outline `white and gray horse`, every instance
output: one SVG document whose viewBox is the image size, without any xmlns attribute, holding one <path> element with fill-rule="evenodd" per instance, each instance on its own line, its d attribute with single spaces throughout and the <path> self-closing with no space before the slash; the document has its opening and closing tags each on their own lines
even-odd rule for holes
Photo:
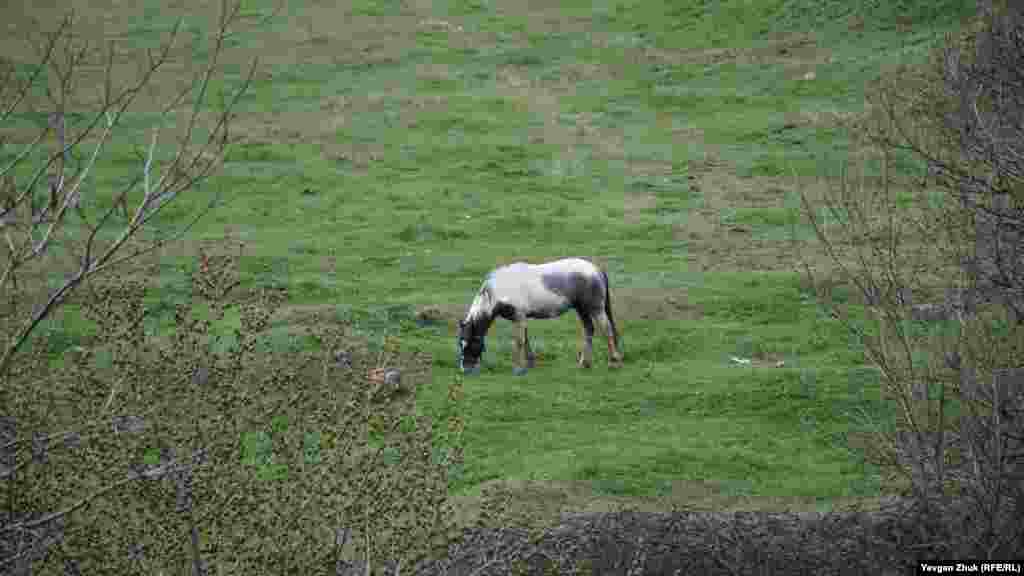
<svg viewBox="0 0 1024 576">
<path fill-rule="evenodd" d="M 612 316 L 608 278 L 605 272 L 589 261 L 581 258 L 569 258 L 536 265 L 519 262 L 496 269 L 488 275 L 470 307 L 465 318 L 459 322 L 458 341 L 458 360 L 460 368 L 467 373 L 478 373 L 481 356 L 485 350 L 485 336 L 495 318 L 500 317 L 517 323 L 516 344 L 517 366 L 513 369 L 514 374 L 521 375 L 534 365 L 534 355 L 530 348 L 525 320 L 533 318 L 556 318 L 570 309 L 575 309 L 581 321 L 583 332 L 582 349 L 577 356 L 580 367 L 590 367 L 592 362 L 592 341 L 596 322 L 607 336 L 610 366 L 619 366 L 623 359 L 617 330 Z"/>
</svg>

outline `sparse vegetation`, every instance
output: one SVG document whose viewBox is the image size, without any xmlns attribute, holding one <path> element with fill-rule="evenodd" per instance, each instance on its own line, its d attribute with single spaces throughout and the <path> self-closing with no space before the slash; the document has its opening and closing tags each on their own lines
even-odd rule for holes
<svg viewBox="0 0 1024 576">
<path fill-rule="evenodd" d="M 869 445 L 872 458 L 904 474 L 911 489 L 907 516 L 918 532 L 910 537 L 919 558 L 954 557 L 1013 557 L 1023 549 L 1021 472 L 1024 455 L 1024 406 L 1021 402 L 1024 304 L 1024 261 L 1020 250 L 1022 197 L 1021 112 L 1024 107 L 1024 44 L 1024 12 L 1013 3 L 989 3 L 972 26 L 948 37 L 927 66 L 900 66 L 888 72 L 869 94 L 870 107 L 858 128 L 883 168 L 879 184 L 841 180 L 838 194 L 828 197 L 826 205 L 837 226 L 827 231 L 809 203 L 804 206 L 835 266 L 830 272 L 839 281 L 853 286 L 877 319 L 876 326 L 846 320 L 883 374 L 882 392 L 898 409 L 896 420 L 871 419 L 875 432 Z M 850 307 L 830 299 L 830 283 L 818 281 L 822 295 L 838 318 Z"/>
</svg>

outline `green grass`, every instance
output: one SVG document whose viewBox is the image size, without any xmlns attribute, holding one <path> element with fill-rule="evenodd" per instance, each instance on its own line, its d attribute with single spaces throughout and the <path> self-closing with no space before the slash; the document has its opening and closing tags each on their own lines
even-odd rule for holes
<svg viewBox="0 0 1024 576">
<path fill-rule="evenodd" d="M 195 229 L 193 239 L 215 238 L 228 226 L 248 243 L 242 269 L 247 282 L 288 285 L 292 304 L 328 304 L 371 336 L 389 331 L 435 354 L 433 371 L 420 403 L 426 413 L 439 408 L 455 366 L 453 325 L 488 271 L 502 263 L 583 255 L 606 263 L 626 354 L 625 368 L 609 373 L 598 348 L 596 368 L 583 372 L 573 366 L 579 328 L 573 316 L 529 325 L 542 362 L 524 378 L 512 377 L 512 328 L 498 321 L 491 335 L 482 376 L 466 381 L 468 449 L 459 492 L 495 478 L 580 482 L 600 493 L 642 498 L 658 495 L 673 482 L 701 483 L 724 497 L 833 499 L 878 494 L 878 473 L 849 452 L 843 434 L 858 426 L 854 413 L 885 414 L 857 343 L 804 293 L 787 247 L 796 204 L 790 175 L 832 177 L 849 144 L 828 122 L 828 114 L 858 111 L 866 83 L 882 65 L 924 56 L 926 45 L 970 12 L 974 2 L 903 2 L 899 11 L 871 3 L 782 0 L 759 2 L 578 2 L 535 4 L 488 1 L 435 2 L 433 11 L 398 1 L 364 0 L 344 9 L 293 6 L 260 36 L 267 67 L 242 102 L 237 133 L 248 138 L 229 153 L 224 169 L 205 189 L 220 191 L 228 201 Z M 143 18 L 123 23 L 136 36 L 167 28 L 169 20 L 150 2 Z M 98 189 L 122 177 L 132 151 L 123 146 L 96 175 Z M 448 325 L 420 325 L 413 321 L 414 307 L 430 305 L 446 309 Z M 181 297 L 181 268 L 170 265 L 157 281 L 169 297 Z M 899 13 L 913 17 L 912 33 L 896 30 L 885 21 Z M 751 244 L 719 237 L 735 225 L 747 228 Z M 171 217 L 181 218 L 200 205 L 183 203 Z M 71 334 L 50 340 L 55 349 L 75 342 Z M 767 269 L 754 271 L 743 261 L 763 258 Z M 764 359 L 744 367 L 732 357 Z M 849 20 L 859 15 L 866 25 L 852 30 Z M 797 226 L 798 239 L 810 239 L 809 229 Z M 238 82 L 238 66 L 223 85 Z"/>
</svg>

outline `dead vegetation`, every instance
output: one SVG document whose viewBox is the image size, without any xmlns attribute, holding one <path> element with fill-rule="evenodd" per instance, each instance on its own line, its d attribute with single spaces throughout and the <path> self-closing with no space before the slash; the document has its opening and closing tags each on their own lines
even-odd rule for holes
<svg viewBox="0 0 1024 576">
<path fill-rule="evenodd" d="M 224 1 L 210 37 L 206 61 L 184 89 L 167 91 L 159 73 L 178 64 L 178 26 L 133 62 L 145 63 L 140 74 L 120 75 L 117 43 L 89 44 L 73 15 L 25 34 L 37 47 L 34 67 L 2 61 L 4 157 L 0 169 L 4 253 L 0 262 L 2 356 L 0 360 L 0 571 L 6 574 L 63 573 L 263 572 L 340 573 L 358 566 L 361 573 L 379 572 L 385 559 L 398 569 L 416 563 L 450 542 L 449 475 L 457 472 L 461 459 L 458 380 L 450 387 L 450 410 L 436 423 L 415 413 L 415 392 L 432 360 L 387 338 L 376 351 L 328 318 L 316 317 L 298 350 L 273 337 L 274 314 L 287 298 L 285 289 L 242 287 L 238 267 L 245 245 L 231 241 L 202 245 L 188 274 L 187 294 L 152 296 L 161 250 L 185 234 L 214 204 L 205 202 L 180 228 L 170 228 L 159 213 L 198 194 L 196 185 L 215 171 L 232 141 L 228 130 L 234 106 L 256 71 L 254 62 L 218 108 L 211 108 L 207 87 L 220 78 L 226 39 L 240 32 L 240 6 Z M 137 176 L 105 202 L 88 188 L 89 174 L 109 160 L 106 151 L 137 136 L 123 124 L 145 96 L 164 96 L 144 103 L 159 113 L 138 154 Z M 109 78 L 99 99 L 81 98 L 77 81 L 98 68 Z M 35 113 L 50 118 L 34 132 L 18 123 Z M 42 70 L 56 81 L 41 85 Z"/>
<path fill-rule="evenodd" d="M 154 311 L 145 304 L 146 286 L 115 276 L 105 282 L 90 282 L 67 306 L 78 306 L 97 327 L 96 337 L 65 350 L 62 363 L 53 367 L 44 355 L 21 355 L 5 384 L 4 453 L 5 520 L 0 526 L 0 561 L 11 574 L 45 573 L 48 566 L 70 566 L 80 572 L 191 569 L 195 573 L 224 570 L 258 574 L 268 569 L 340 573 L 354 566 L 412 565 L 450 542 L 453 531 L 447 477 L 460 466 L 459 383 L 452 383 L 450 417 L 436 424 L 415 414 L 415 394 L 430 358 L 387 339 L 378 352 L 323 317 L 311 325 L 305 350 L 289 353 L 266 348 L 275 312 L 286 296 L 282 290 L 240 290 L 237 278 L 237 246 L 199 255 L 191 276 L 190 299 L 175 306 L 169 336 L 157 341 L 144 327 Z M 30 350 L 46 350 L 42 337 Z"/>
</svg>

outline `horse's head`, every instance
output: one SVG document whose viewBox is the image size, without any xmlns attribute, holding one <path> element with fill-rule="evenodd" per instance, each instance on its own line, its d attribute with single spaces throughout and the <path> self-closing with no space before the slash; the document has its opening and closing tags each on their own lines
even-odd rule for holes
<svg viewBox="0 0 1024 576">
<path fill-rule="evenodd" d="M 472 321 L 460 320 L 457 340 L 458 360 L 459 367 L 464 373 L 471 374 L 479 372 L 480 359 L 485 350 L 484 333 L 477 329 L 476 323 Z"/>
</svg>

